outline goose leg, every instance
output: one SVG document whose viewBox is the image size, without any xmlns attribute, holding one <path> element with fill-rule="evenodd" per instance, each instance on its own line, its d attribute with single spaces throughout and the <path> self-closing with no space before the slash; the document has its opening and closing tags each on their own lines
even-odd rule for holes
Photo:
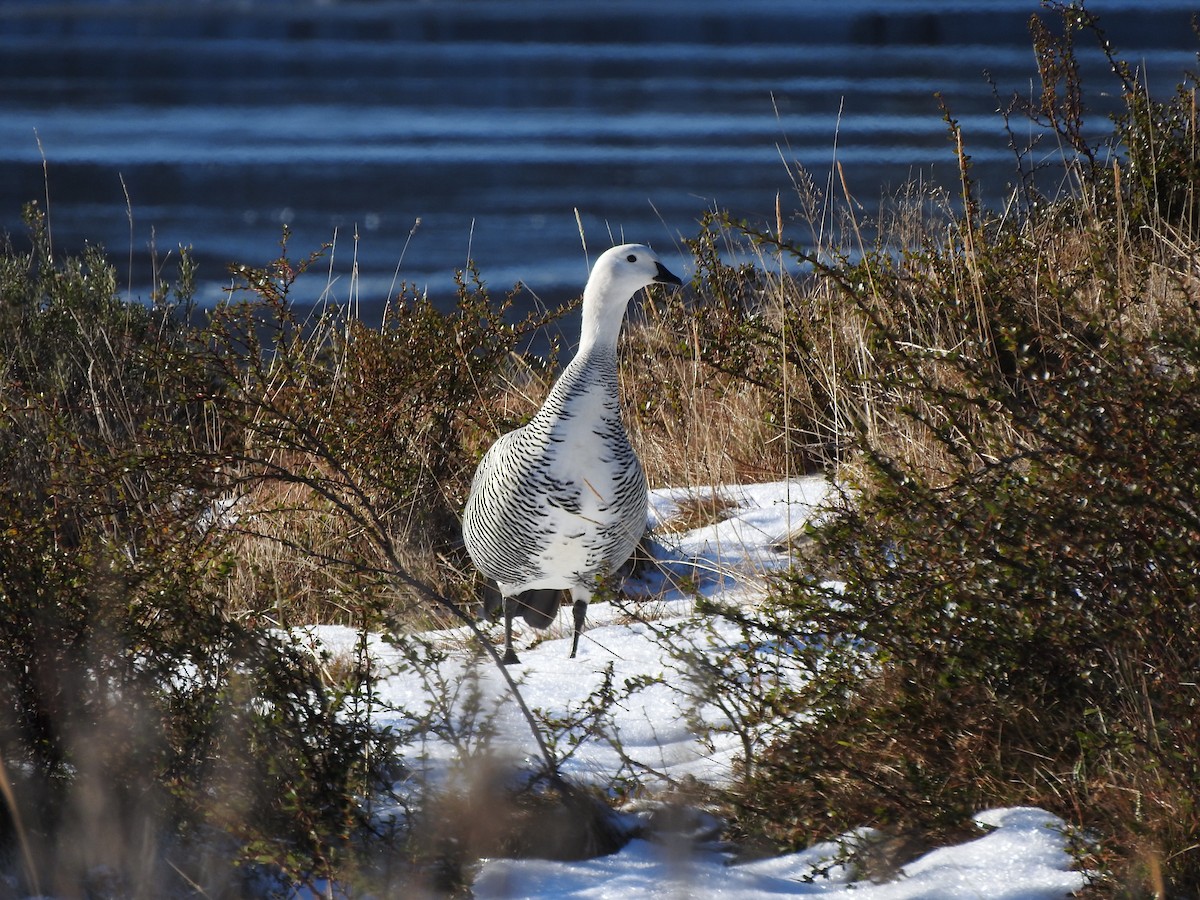
<svg viewBox="0 0 1200 900">
<path fill-rule="evenodd" d="M 502 599 L 505 628 L 505 651 L 502 660 L 503 664 L 508 665 L 518 664 L 519 660 L 513 648 L 512 641 L 512 624 L 517 611 L 518 602 L 516 598 L 505 594 Z"/>
<path fill-rule="evenodd" d="M 573 606 L 574 630 L 570 659 L 576 657 L 580 636 L 585 619 L 587 609 L 591 596 L 590 592 L 579 589 L 573 588 L 571 592 L 574 600 Z"/>
</svg>

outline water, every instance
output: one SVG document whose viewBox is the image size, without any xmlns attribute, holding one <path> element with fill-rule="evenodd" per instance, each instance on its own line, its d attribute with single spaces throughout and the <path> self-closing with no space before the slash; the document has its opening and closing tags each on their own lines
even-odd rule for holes
<svg viewBox="0 0 1200 900">
<path fill-rule="evenodd" d="M 956 163 L 933 94 L 941 90 L 964 128 L 983 188 L 994 199 L 1002 198 L 1014 171 L 985 69 L 1003 94 L 1030 93 L 1035 71 L 1026 22 L 1038 5 L 1024 0 L 843 0 L 836 4 L 790 0 L 604 0 L 376 0 L 372 2 L 176 2 L 5 0 L 0 14 L 0 226 L 21 240 L 21 204 L 45 198 L 44 153 L 56 250 L 101 242 L 123 269 L 132 249 L 134 285 L 149 284 L 153 245 L 160 260 L 182 243 L 194 248 L 206 299 L 219 296 L 231 261 L 262 264 L 276 255 L 281 228 L 287 223 L 297 255 L 335 239 L 332 297 L 350 300 L 351 268 L 356 260 L 364 315 L 376 315 L 397 277 L 449 297 L 453 272 L 472 256 L 489 284 L 501 289 L 521 280 L 548 303 L 577 291 L 587 273 L 577 215 L 592 256 L 618 238 L 652 242 L 673 269 L 686 268 L 677 248 L 706 209 L 721 208 L 753 221 L 773 221 L 777 194 L 786 213 L 796 207 L 788 168 L 800 163 L 824 182 L 836 157 L 866 213 L 882 194 L 913 177 L 952 184 Z M 1155 87 L 1167 91 L 1196 60 L 1188 3 L 1172 0 L 1090 2 L 1125 57 L 1145 63 Z M 1087 50 L 1089 86 L 1116 89 L 1097 53 Z"/>
</svg>

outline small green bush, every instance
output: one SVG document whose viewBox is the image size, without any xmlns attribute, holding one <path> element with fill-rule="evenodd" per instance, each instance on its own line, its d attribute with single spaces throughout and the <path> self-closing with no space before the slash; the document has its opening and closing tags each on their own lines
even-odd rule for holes
<svg viewBox="0 0 1200 900">
<path fill-rule="evenodd" d="M 1163 107 L 1147 103 L 1142 85 L 1133 83 L 1114 135 L 1127 156 L 1114 167 L 1075 165 L 1080 189 L 1070 197 L 1033 205 L 1020 216 L 990 216 L 971 205 L 935 240 L 879 245 L 853 257 L 825 258 L 761 232 L 755 239 L 811 266 L 816 290 L 833 289 L 858 321 L 865 367 L 843 366 L 835 390 L 843 398 L 845 502 L 811 535 L 820 570 L 799 571 L 781 583 L 763 631 L 803 634 L 824 660 L 816 669 L 825 689 L 797 695 L 795 728 L 755 760 L 731 805 L 741 834 L 797 846 L 866 824 L 934 840 L 950 838 L 982 807 L 1026 802 L 1050 808 L 1100 840 L 1087 865 L 1098 872 L 1097 889 L 1130 895 L 1190 896 L 1200 889 L 1195 785 L 1200 783 L 1200 565 L 1195 550 L 1200 531 L 1200 317 L 1192 235 L 1191 88 Z M 1071 130 L 1081 110 L 1059 106 L 1050 121 Z"/>
<path fill-rule="evenodd" d="M 231 483 L 220 465 L 240 439 L 224 388 L 196 349 L 192 327 L 179 312 L 188 306 L 187 285 L 151 306 L 119 299 L 113 270 L 98 247 L 59 262 L 52 257 L 42 218 L 31 210 L 29 252 L 7 244 L 0 255 L 0 676 L 0 770 L 5 790 L 0 838 L 29 889 L 73 896 L 95 888 L 97 873 L 130 891 L 160 893 L 188 878 L 213 895 L 238 892 L 237 860 L 266 862 L 300 878 L 330 874 L 347 858 L 351 837 L 367 825 L 361 799 L 378 783 L 369 752 L 383 741 L 347 698 L 322 687 L 312 658 L 275 635 L 232 617 L 223 590 L 232 566 L 223 502 Z"/>
</svg>

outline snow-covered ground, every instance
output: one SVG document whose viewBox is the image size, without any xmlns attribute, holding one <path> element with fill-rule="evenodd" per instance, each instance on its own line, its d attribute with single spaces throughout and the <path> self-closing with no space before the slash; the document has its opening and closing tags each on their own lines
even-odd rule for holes
<svg viewBox="0 0 1200 900">
<path fill-rule="evenodd" d="M 493 860 L 486 865 L 474 885 L 475 898 L 587 898 L 591 900 L 661 897 L 736 898 L 746 900 L 786 897 L 819 897 L 831 900 L 964 900 L 971 897 L 999 900 L 1047 900 L 1064 897 L 1083 886 L 1080 874 L 1069 870 L 1059 820 L 1044 811 L 1025 807 L 982 812 L 975 819 L 988 834 L 963 844 L 935 850 L 906 866 L 900 876 L 883 884 L 852 880 L 844 867 L 828 865 L 840 849 L 834 844 L 818 845 L 796 854 L 740 865 L 728 865 L 719 851 L 693 852 L 683 856 L 669 848 L 638 840 L 612 856 L 574 863 L 528 860 Z"/>
<path fill-rule="evenodd" d="M 517 624 L 519 665 L 511 668 L 527 704 L 554 727 L 548 729 L 566 777 L 603 785 L 623 782 L 651 789 L 689 777 L 710 784 L 727 782 L 749 736 L 727 714 L 703 702 L 683 658 L 692 650 L 717 653 L 742 637 L 732 626 L 694 616 L 696 595 L 731 603 L 752 603 L 763 595 L 764 575 L 787 564 L 788 536 L 796 535 L 830 497 L 829 483 L 816 479 L 720 489 L 724 502 L 720 521 L 682 532 L 667 531 L 680 506 L 695 499 L 694 491 L 653 491 L 651 518 L 657 529 L 659 567 L 626 583 L 627 605 L 593 603 L 577 659 L 569 659 L 570 607 L 546 633 Z M 1045 811 L 1030 809 L 983 810 L 977 817 L 981 836 L 960 845 L 935 850 L 911 863 L 885 884 L 854 880 L 853 871 L 835 863 L 842 848 L 833 843 L 775 859 L 733 865 L 720 844 L 636 839 L 615 855 L 578 862 L 494 859 L 484 863 L 473 888 L 477 898 L 614 898 L 676 896 L 759 898 L 786 896 L 852 897 L 867 900 L 914 898 L 1003 898 L 1009 900 L 1064 897 L 1083 887 L 1083 875 L 1072 870 L 1063 823 Z M 435 733 L 419 741 L 423 778 L 439 778 L 466 754 L 482 752 L 537 769 L 537 746 L 500 676 L 464 631 L 424 635 L 439 660 L 432 665 L 403 665 L 404 652 L 376 639 L 370 651 L 390 673 L 380 684 L 380 724 L 408 727 L 421 715 Z M 333 653 L 350 651 L 359 636 L 347 629 L 320 628 L 311 636 Z M 842 841 L 870 840 L 867 831 Z M 697 728 L 698 719 L 717 729 Z"/>
</svg>

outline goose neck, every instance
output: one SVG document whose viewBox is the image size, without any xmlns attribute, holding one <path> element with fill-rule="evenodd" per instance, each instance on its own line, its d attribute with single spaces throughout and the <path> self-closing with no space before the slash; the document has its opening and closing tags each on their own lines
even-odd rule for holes
<svg viewBox="0 0 1200 900">
<path fill-rule="evenodd" d="M 611 353 L 615 353 L 625 313 L 628 298 L 623 302 L 618 301 L 600 291 L 589 290 L 585 291 L 582 310 L 582 322 L 579 355 L 596 350 Z"/>
</svg>

